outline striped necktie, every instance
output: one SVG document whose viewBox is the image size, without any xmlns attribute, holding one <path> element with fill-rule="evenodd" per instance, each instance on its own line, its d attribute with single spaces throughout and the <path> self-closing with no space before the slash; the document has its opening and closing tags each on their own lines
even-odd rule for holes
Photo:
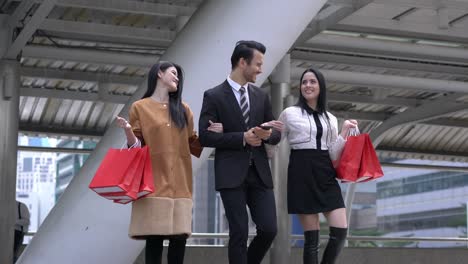
<svg viewBox="0 0 468 264">
<path fill-rule="evenodd" d="M 249 118 L 249 105 L 247 100 L 246 91 L 245 87 L 242 87 L 239 89 L 240 93 L 240 106 L 241 110 L 245 123 L 247 126 L 248 128 Z"/>
</svg>

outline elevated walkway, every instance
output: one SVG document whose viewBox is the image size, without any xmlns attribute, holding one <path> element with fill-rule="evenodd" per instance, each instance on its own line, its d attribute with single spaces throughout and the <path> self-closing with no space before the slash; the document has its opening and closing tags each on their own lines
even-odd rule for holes
<svg viewBox="0 0 468 264">
<path fill-rule="evenodd" d="M 222 82 L 230 71 L 230 57 L 236 41 L 244 39 L 254 39 L 263 43 L 268 47 L 263 67 L 263 72 L 257 81 L 258 85 L 264 81 L 325 3 L 326 1 L 295 0 L 291 1 L 277 0 L 251 0 L 226 1 L 208 0 L 198 9 L 161 58 L 161 60 L 173 61 L 183 66 L 186 74 L 183 97 L 194 113 L 194 120 L 198 120 L 204 91 Z M 31 243 L 17 263 L 49 264 L 76 263 L 118 263 L 127 264 L 133 262 L 144 247 L 144 243 L 130 240 L 127 235 L 130 215 L 130 206 L 114 205 L 98 196 L 88 189 L 88 185 L 107 150 L 111 147 L 120 147 L 124 142 L 123 132 L 115 126 L 111 126 L 79 172 L 41 226 Z M 125 106 L 120 114 L 125 116 L 132 102 L 140 98 L 147 88 L 144 81 L 140 87 Z M 208 158 L 209 151 L 205 151 L 200 159 L 194 159 L 193 168 L 195 173 L 202 162 Z"/>
</svg>

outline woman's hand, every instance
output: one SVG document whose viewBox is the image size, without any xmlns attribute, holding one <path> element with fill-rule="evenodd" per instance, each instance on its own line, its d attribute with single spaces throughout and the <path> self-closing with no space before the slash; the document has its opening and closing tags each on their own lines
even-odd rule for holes
<svg viewBox="0 0 468 264">
<path fill-rule="evenodd" d="M 210 126 L 206 129 L 209 131 L 217 133 L 223 133 L 223 124 L 221 123 L 215 123 L 210 120 L 209 119 Z"/>
<path fill-rule="evenodd" d="M 117 126 L 124 129 L 126 135 L 127 141 L 127 145 L 130 146 L 134 146 L 138 141 L 138 140 L 133 131 L 131 126 L 127 120 L 126 119 L 119 116 L 116 117 L 116 122 Z"/>
<path fill-rule="evenodd" d="M 272 120 L 268 122 L 267 122 L 261 125 L 264 126 L 262 125 L 270 126 L 276 130 L 280 132 L 282 132 L 284 128 L 284 126 L 283 122 L 276 120 Z"/>
<path fill-rule="evenodd" d="M 121 127 L 119 128 L 127 129 L 131 129 L 131 125 L 129 123 L 126 119 L 119 116 L 116 117 L 116 122 L 117 126 Z"/>
<path fill-rule="evenodd" d="M 357 120 L 352 119 L 350 120 L 345 120 L 343 124 L 341 134 L 340 134 L 345 140 L 349 134 L 350 130 L 358 127 L 358 123 Z"/>
</svg>

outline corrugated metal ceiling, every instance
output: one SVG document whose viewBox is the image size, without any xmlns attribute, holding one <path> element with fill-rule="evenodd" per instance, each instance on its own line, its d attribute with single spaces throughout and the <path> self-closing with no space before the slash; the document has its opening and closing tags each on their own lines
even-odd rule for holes
<svg viewBox="0 0 468 264">
<path fill-rule="evenodd" d="M 142 56 L 155 59 L 164 52 L 176 35 L 178 14 L 191 16 L 203 1 L 145 1 L 161 5 L 159 10 L 154 6 L 146 11 L 139 10 L 128 12 L 116 6 L 120 1 L 112 8 L 111 0 L 88 1 L 90 7 L 75 5 L 86 1 L 62 1 L 52 10 L 44 23 L 29 42 L 27 47 L 47 47 L 55 50 L 86 51 L 126 56 L 125 62 L 120 64 L 115 60 L 96 58 L 91 61 L 84 61 L 79 58 L 58 57 L 50 54 L 24 51 L 21 61 L 20 131 L 30 135 L 65 135 L 92 138 L 101 136 L 122 108 L 126 100 L 135 92 L 148 70 L 149 63 L 138 59 Z M 364 53 L 354 54 L 348 50 L 317 50 L 310 46 L 310 53 L 296 53 L 293 46 L 291 68 L 297 72 L 311 66 L 326 70 L 377 74 L 463 82 L 467 83 L 466 93 L 460 93 L 459 101 L 468 104 L 468 62 L 428 61 L 421 59 L 385 56 L 378 57 L 369 53 L 368 61 L 376 63 L 367 65 L 357 61 Z M 378 148 L 382 158 L 422 158 L 468 162 L 468 109 L 444 115 L 431 120 L 399 126 L 388 131 Z M 419 106 L 441 97 L 445 94 L 443 86 L 440 91 L 394 88 L 353 85 L 342 83 L 329 82 L 330 110 L 340 118 L 356 118 L 361 120 L 362 130 L 369 132 L 392 116 L 405 114 Z M 395 16 L 405 11 L 408 7 L 389 4 L 375 4 L 371 3 L 340 22 L 336 30 L 352 28 L 351 33 L 362 31 L 358 37 L 365 39 L 373 25 L 358 27 L 357 18 L 390 22 Z M 411 28 L 394 29 L 382 30 L 390 37 L 407 38 L 409 43 L 415 43 L 424 36 L 432 37 L 431 32 L 417 31 Z M 123 36 L 114 42 L 117 37 L 113 30 L 121 28 L 126 30 L 150 30 L 153 38 L 139 42 Z M 428 20 L 427 16 L 433 16 L 433 11 L 422 9 L 402 18 L 402 23 L 417 25 Z M 459 41 L 466 36 L 451 36 L 451 30 L 468 29 L 468 21 L 456 23 L 456 29 L 447 29 L 445 36 L 435 37 L 433 40 L 465 44 Z M 324 62 L 316 57 L 324 52 L 339 54 L 337 61 Z M 74 27 L 96 25 L 95 31 L 83 28 L 83 32 L 76 34 Z M 4 10 L 12 14 L 19 2 L 11 1 Z M 298 76 L 292 76 L 292 94 L 297 94 Z M 450 16 L 455 19 L 468 10 L 450 10 Z M 390 61 L 397 64 L 400 59 L 402 67 L 388 67 Z M 107 29 L 100 26 L 109 26 L 109 36 L 99 35 Z M 32 8 L 24 23 L 34 14 L 36 8 Z M 466 54 L 468 50 L 462 44 L 458 49 Z M 376 22 L 374 32 L 381 32 L 381 27 Z M 142 1 L 129 1 L 137 6 L 142 5 Z M 303 43 L 295 43 L 303 49 Z M 431 70 L 419 70 L 430 66 Z M 458 69 L 453 74 L 449 69 Z M 110 4 L 107 9 L 103 3 Z M 426 45 L 417 44 L 422 48 Z"/>
</svg>

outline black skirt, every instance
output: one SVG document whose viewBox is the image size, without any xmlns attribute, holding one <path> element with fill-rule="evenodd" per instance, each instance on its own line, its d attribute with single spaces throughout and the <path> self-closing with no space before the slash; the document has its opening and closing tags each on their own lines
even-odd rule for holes
<svg viewBox="0 0 468 264">
<path fill-rule="evenodd" d="M 315 214 L 323 212 L 328 212 L 336 209 L 345 207 L 340 187 L 336 179 L 336 173 L 327 150 L 305 149 L 291 150 L 288 171 L 288 210 L 289 214 Z"/>
</svg>

